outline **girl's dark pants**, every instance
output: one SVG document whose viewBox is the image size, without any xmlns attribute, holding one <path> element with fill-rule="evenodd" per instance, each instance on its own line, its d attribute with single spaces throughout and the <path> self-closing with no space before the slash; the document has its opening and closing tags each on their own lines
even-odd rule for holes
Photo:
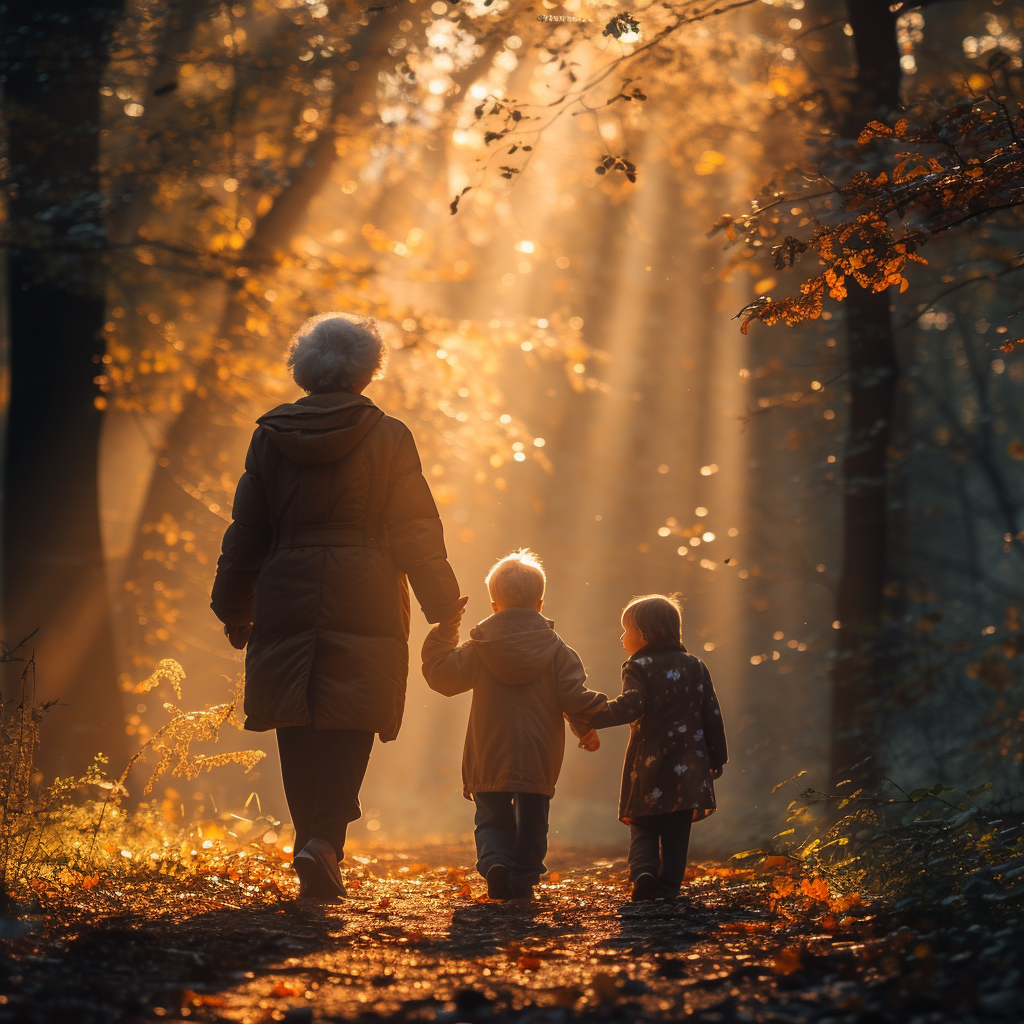
<svg viewBox="0 0 1024 1024">
<path fill-rule="evenodd" d="M 485 878 L 492 865 L 501 864 L 509 869 L 511 886 L 518 894 L 527 895 L 526 890 L 535 885 L 546 868 L 544 861 L 547 849 L 548 817 L 550 798 L 542 794 L 515 792 L 486 792 L 472 794 L 476 805 L 475 836 L 478 858 L 477 869 Z"/>
<path fill-rule="evenodd" d="M 658 881 L 657 895 L 672 899 L 678 895 L 684 877 L 692 819 L 692 809 L 671 813 L 634 817 L 630 823 L 631 838 L 628 859 L 630 881 L 635 881 L 640 874 L 652 874 Z"/>
<path fill-rule="evenodd" d="M 358 797 L 375 737 L 375 733 L 357 730 L 317 729 L 312 726 L 295 726 L 276 729 L 285 794 L 296 833 L 294 850 L 297 854 L 311 838 L 324 839 L 334 847 L 340 862 L 342 858 L 348 823 L 358 819 L 361 813 Z"/>
</svg>

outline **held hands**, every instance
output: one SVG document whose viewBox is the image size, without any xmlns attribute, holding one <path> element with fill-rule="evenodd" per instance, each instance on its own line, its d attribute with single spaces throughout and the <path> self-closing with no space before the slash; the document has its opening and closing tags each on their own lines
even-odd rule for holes
<svg viewBox="0 0 1024 1024">
<path fill-rule="evenodd" d="M 458 602 L 454 613 L 447 619 L 440 622 L 436 627 L 441 635 L 446 636 L 458 636 L 460 624 L 465 612 L 465 608 L 469 599 L 468 597 L 461 597 Z"/>
<path fill-rule="evenodd" d="M 243 625 L 235 625 L 233 626 L 225 625 L 224 632 L 228 638 L 233 648 L 240 650 L 244 649 L 249 641 L 252 629 L 252 623 L 248 623 Z"/>
<path fill-rule="evenodd" d="M 600 745 L 600 740 L 596 729 L 590 729 L 579 738 L 579 748 L 583 749 L 589 752 L 593 752 L 599 749 Z"/>
<path fill-rule="evenodd" d="M 720 778 L 723 772 L 723 767 L 719 767 L 715 768 L 710 768 L 709 772 L 712 779 L 716 779 Z"/>
</svg>

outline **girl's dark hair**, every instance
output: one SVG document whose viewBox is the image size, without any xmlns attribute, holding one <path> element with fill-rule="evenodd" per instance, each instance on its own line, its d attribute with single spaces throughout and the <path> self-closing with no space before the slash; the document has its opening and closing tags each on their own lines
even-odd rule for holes
<svg viewBox="0 0 1024 1024">
<path fill-rule="evenodd" d="M 646 643 L 659 642 L 668 642 L 681 643 L 681 609 L 677 595 L 667 595 L 654 594 L 635 597 L 627 604 L 622 614 L 622 625 L 631 625 L 640 635 Z"/>
</svg>

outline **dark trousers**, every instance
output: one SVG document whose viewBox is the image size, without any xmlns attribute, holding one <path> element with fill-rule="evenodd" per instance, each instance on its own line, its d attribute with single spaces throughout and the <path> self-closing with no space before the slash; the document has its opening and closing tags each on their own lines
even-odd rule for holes
<svg viewBox="0 0 1024 1024">
<path fill-rule="evenodd" d="M 342 857 L 348 822 L 359 819 L 361 813 L 358 797 L 375 737 L 375 733 L 357 730 L 317 729 L 311 726 L 277 728 L 277 735 L 285 794 L 296 833 L 294 850 L 297 854 L 311 838 L 320 838 L 332 844 L 340 861 Z"/>
<path fill-rule="evenodd" d="M 678 895 L 686 868 L 688 845 L 692 823 L 692 810 L 648 816 L 634 817 L 630 825 L 631 837 L 628 860 L 631 881 L 635 881 L 638 876 L 645 873 L 653 875 L 658 881 L 657 895 L 672 898 Z"/>
<path fill-rule="evenodd" d="M 536 884 L 546 869 L 544 860 L 547 850 L 548 818 L 550 797 L 535 793 L 486 792 L 472 794 L 476 805 L 475 826 L 475 838 L 478 858 L 477 869 L 483 877 L 494 864 L 502 864 L 508 868 L 513 889 L 521 891 Z"/>
</svg>

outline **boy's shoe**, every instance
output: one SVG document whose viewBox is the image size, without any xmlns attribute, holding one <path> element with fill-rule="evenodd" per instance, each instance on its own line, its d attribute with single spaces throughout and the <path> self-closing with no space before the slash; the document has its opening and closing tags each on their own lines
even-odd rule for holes
<svg viewBox="0 0 1024 1024">
<path fill-rule="evenodd" d="M 486 878 L 489 899 L 515 899 L 515 894 L 510 883 L 508 869 L 504 864 L 496 863 L 487 871 Z"/>
<path fill-rule="evenodd" d="M 525 900 L 532 900 L 534 897 L 534 886 L 527 883 L 519 883 L 511 886 L 514 898 Z"/>
<path fill-rule="evenodd" d="M 656 900 L 658 884 L 654 875 L 645 872 L 636 877 L 633 883 L 631 898 L 632 902 L 639 902 Z"/>
<path fill-rule="evenodd" d="M 341 876 L 334 847 L 325 840 L 313 838 L 293 857 L 293 865 L 300 882 L 299 898 L 310 898 L 326 900 L 344 899 L 347 895 Z"/>
</svg>

